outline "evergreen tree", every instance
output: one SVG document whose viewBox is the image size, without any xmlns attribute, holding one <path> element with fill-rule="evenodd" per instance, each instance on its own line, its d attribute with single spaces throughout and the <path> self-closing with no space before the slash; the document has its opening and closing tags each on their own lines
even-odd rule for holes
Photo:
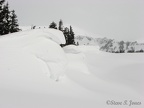
<svg viewBox="0 0 144 108">
<path fill-rule="evenodd" d="M 66 45 L 75 44 L 74 39 L 74 33 L 72 27 L 70 25 L 70 31 L 69 28 L 66 27 L 63 32 L 64 36 L 65 36 L 66 44 Z"/>
<path fill-rule="evenodd" d="M 2 20 L 3 14 L 2 16 L 3 12 L 3 9 L 5 0 L 0 0 L 0 21 L 2 21 Z"/>
<path fill-rule="evenodd" d="M 33 25 L 32 24 L 31 29 L 35 29 L 36 27 L 37 26 Z"/>
<path fill-rule="evenodd" d="M 79 45 L 78 41 L 76 45 L 78 46 Z"/>
<path fill-rule="evenodd" d="M 63 21 L 61 19 L 59 22 L 59 30 L 62 31 L 63 31 Z"/>
<path fill-rule="evenodd" d="M 10 12 L 9 8 L 9 4 L 8 3 L 4 4 L 5 2 L 5 0 L 0 0 L 0 35 L 9 34 L 10 33 L 19 31 L 18 27 L 17 18 L 16 20 L 17 16 L 16 17 L 15 12 L 13 11 Z"/>
<path fill-rule="evenodd" d="M 2 5 L 5 1 L 6 0 L 0 0 L 0 8 Z"/>
<path fill-rule="evenodd" d="M 17 17 L 14 10 L 12 12 L 11 10 L 11 14 L 10 18 L 11 16 L 10 29 L 10 33 L 17 32 L 21 29 L 18 28 L 18 25 L 19 27 Z"/>
<path fill-rule="evenodd" d="M 75 44 L 74 39 L 74 35 L 75 35 L 71 26 L 70 25 L 70 30 L 68 40 L 68 44 Z"/>
<path fill-rule="evenodd" d="M 144 52 L 144 50 L 142 49 L 138 52 Z"/>
<path fill-rule="evenodd" d="M 3 18 L 4 20 L 3 9 L 5 0 L 0 0 L 0 35 L 3 35 L 3 25 L 4 27 Z"/>
<path fill-rule="evenodd" d="M 57 29 L 57 24 L 54 22 L 52 22 L 49 26 L 49 28 Z"/>
<path fill-rule="evenodd" d="M 10 28 L 10 17 L 9 4 L 7 3 L 8 4 L 4 5 L 3 9 L 3 13 L 2 14 L 4 15 L 3 24 L 3 34 L 7 34 L 10 33 L 9 26 Z"/>
<path fill-rule="evenodd" d="M 67 45 L 68 45 L 68 41 L 69 33 L 69 29 L 66 27 L 63 32 L 64 36 L 65 36 L 66 44 Z"/>
<path fill-rule="evenodd" d="M 124 53 L 124 41 L 120 41 L 119 44 L 120 53 Z"/>
</svg>

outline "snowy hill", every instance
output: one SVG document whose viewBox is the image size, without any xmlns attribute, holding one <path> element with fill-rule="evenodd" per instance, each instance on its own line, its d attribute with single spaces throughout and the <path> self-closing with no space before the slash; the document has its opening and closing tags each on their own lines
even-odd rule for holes
<svg viewBox="0 0 144 108">
<path fill-rule="evenodd" d="M 144 62 L 144 54 L 117 54 L 102 52 L 100 51 L 98 46 L 88 46 L 84 45 L 78 46 L 71 45 L 61 48 L 59 44 L 64 44 L 65 40 L 63 34 L 59 30 L 47 29 L 42 29 L 28 30 L 3 36 L 0 37 L 0 103 L 0 108 L 66 108 L 97 108 L 95 107 L 107 108 L 112 107 L 107 102 L 112 100 L 125 102 L 123 101 L 127 100 L 129 105 L 122 105 L 118 108 L 129 108 L 130 99 L 138 104 L 132 106 L 140 108 L 144 107 L 143 103 L 144 97 L 144 90 L 143 86 L 144 78 L 143 68 Z"/>
<path fill-rule="evenodd" d="M 144 52 L 144 43 L 139 43 L 135 41 L 136 42 L 131 42 L 117 41 L 113 40 L 115 39 L 100 38 L 101 39 L 97 39 L 98 45 L 100 46 L 100 50 L 108 52 L 115 52 L 115 53 L 119 52 L 117 53 L 122 52 L 127 52 L 125 53 L 130 52 Z"/>
<path fill-rule="evenodd" d="M 131 42 L 117 41 L 113 39 L 101 38 L 95 38 L 87 36 L 76 36 L 75 38 L 75 42 L 79 45 L 90 45 L 99 46 L 100 48 L 100 50 L 107 52 L 119 53 L 120 52 L 144 52 L 144 43 L 139 43 L 135 41 L 136 42 Z"/>
<path fill-rule="evenodd" d="M 17 72 L 21 71 L 26 72 L 34 69 L 34 67 L 29 67 L 32 63 L 34 66 L 34 64 L 38 65 L 37 62 L 38 61 L 44 62 L 49 68 L 49 72 L 51 76 L 52 77 L 57 78 L 59 74 L 62 74 L 59 72 L 63 72 L 64 70 L 66 59 L 65 61 L 64 53 L 60 46 L 57 45 L 62 44 L 66 43 L 63 35 L 60 31 L 52 29 L 43 29 L 39 30 L 31 30 L 23 32 L 16 33 L 14 34 L 10 34 L 5 36 L 1 36 L 0 38 L 1 54 L 1 61 L 5 61 L 3 62 L 0 62 L 2 66 L 6 64 L 10 67 L 8 67 L 9 70 L 7 71 L 11 71 L 11 68 L 16 68 L 16 72 Z M 0 68 L 3 69 L 0 71 L 6 71 L 7 68 L 3 67 Z M 21 68 L 17 68 L 20 65 Z M 54 67 L 57 66 L 57 69 Z M 6 61 L 8 61 L 9 62 L 4 62 Z M 0 76 L 1 78 L 2 76 L 2 75 Z"/>
</svg>

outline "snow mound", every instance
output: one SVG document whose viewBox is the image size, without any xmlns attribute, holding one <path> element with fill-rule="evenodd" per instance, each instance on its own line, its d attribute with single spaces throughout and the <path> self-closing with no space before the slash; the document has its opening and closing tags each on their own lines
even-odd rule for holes
<svg viewBox="0 0 144 108">
<path fill-rule="evenodd" d="M 0 47 L 1 53 L 0 57 L 1 61 L 0 64 L 0 68 L 3 69 L 4 72 L 9 72 L 8 68 L 19 71 L 21 73 L 24 71 L 30 71 L 34 72 L 30 74 L 34 74 L 36 68 L 37 70 L 38 68 L 37 66 L 38 60 L 39 62 L 45 64 L 40 66 L 40 70 L 42 70 L 46 73 L 49 74 L 50 77 L 56 80 L 58 80 L 61 75 L 65 72 L 65 67 L 67 63 L 66 55 L 62 49 L 59 44 L 64 44 L 65 42 L 64 36 L 63 35 L 60 31 L 52 29 L 40 29 L 42 30 L 37 29 L 35 30 L 33 30 L 16 33 L 11 34 L 3 36 L 0 39 Z M 48 67 L 43 70 L 43 67 L 43 66 L 44 66 Z M 16 67 L 18 66 L 22 67 L 20 68 Z M 14 71 L 10 70 L 12 71 L 10 72 L 16 72 Z M 1 77 L 4 75 L 0 75 Z M 10 62 L 6 62 L 7 61 L 8 61 Z"/>
<path fill-rule="evenodd" d="M 86 51 L 87 52 L 97 53 L 101 52 L 99 51 L 99 47 L 93 46 L 87 46 L 83 45 L 81 46 L 69 45 L 63 48 L 67 55 L 68 61 L 69 59 L 68 68 L 66 68 L 74 72 L 80 72 L 86 74 L 90 74 L 90 73 L 86 59 L 88 58 L 85 56 Z"/>
</svg>

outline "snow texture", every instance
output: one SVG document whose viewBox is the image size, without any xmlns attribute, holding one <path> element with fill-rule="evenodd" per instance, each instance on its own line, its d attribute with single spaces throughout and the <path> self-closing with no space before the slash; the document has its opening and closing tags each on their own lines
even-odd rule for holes
<svg viewBox="0 0 144 108">
<path fill-rule="evenodd" d="M 0 108 L 66 108 L 94 108 L 98 107 L 103 108 L 109 108 L 113 107 L 122 108 L 128 108 L 131 106 L 125 105 L 117 106 L 107 105 L 107 100 L 123 101 L 128 100 L 137 101 L 143 103 L 140 105 L 136 105 L 130 107 L 134 108 L 143 108 L 144 98 L 144 89 L 143 84 L 144 80 L 143 76 L 144 76 L 143 70 L 144 62 L 144 53 L 138 53 L 132 54 L 130 53 L 118 54 L 103 52 L 99 50 L 99 46 L 85 46 L 87 45 L 77 46 L 71 45 L 61 48 L 59 44 L 65 43 L 63 34 L 60 31 L 46 28 L 47 29 L 42 29 L 28 30 L 21 32 L 11 34 L 0 37 Z"/>
</svg>

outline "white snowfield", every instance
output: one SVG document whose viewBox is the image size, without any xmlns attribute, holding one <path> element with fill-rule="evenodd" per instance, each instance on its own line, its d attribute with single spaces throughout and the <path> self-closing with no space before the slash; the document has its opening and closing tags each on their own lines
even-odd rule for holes
<svg viewBox="0 0 144 108">
<path fill-rule="evenodd" d="M 0 37 L 0 108 L 112 108 L 110 107 L 119 108 L 144 108 L 144 89 L 143 84 L 144 80 L 143 75 L 144 77 L 143 65 L 144 67 L 144 54 L 135 53 L 131 54 L 116 54 L 103 52 L 99 51 L 99 46 L 77 46 L 71 45 L 61 48 L 59 44 L 64 44 L 65 40 L 63 35 L 60 31 L 52 29 L 35 29 L 11 34 Z M 122 102 L 127 101 L 127 105 L 116 105 L 112 104 L 114 101 L 118 103 Z M 134 102 L 136 103 L 130 106 L 130 101 Z"/>
</svg>

